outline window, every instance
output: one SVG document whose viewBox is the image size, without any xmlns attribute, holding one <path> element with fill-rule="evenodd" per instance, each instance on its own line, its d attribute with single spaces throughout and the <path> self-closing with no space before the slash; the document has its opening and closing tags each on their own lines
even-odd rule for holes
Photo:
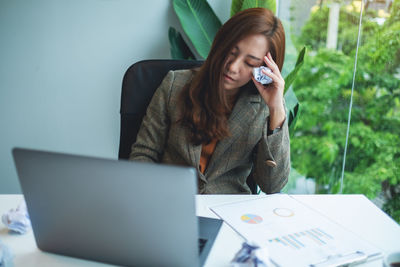
<svg viewBox="0 0 400 267">
<path fill-rule="evenodd" d="M 293 68 L 298 52 L 304 44 L 308 49 L 305 61 L 294 82 L 292 88 L 300 104 L 300 109 L 296 125 L 291 131 L 291 148 L 292 168 L 291 179 L 284 191 L 290 193 L 360 193 L 365 195 L 383 208 L 399 222 L 400 216 L 400 137 L 400 36 L 400 1 L 369 1 L 364 5 L 359 1 L 305 1 L 295 0 L 288 6 L 287 1 L 279 1 L 278 15 L 284 23 L 287 39 L 287 55 L 283 73 Z M 361 23 L 361 34 L 359 39 L 359 27 Z M 358 59 L 355 67 L 356 53 Z"/>
</svg>

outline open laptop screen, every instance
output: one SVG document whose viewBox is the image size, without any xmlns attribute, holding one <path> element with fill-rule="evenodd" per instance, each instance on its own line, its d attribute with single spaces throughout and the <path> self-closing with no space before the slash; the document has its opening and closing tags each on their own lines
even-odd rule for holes
<svg viewBox="0 0 400 267">
<path fill-rule="evenodd" d="M 147 266 L 195 266 L 199 264 L 198 249 L 198 223 L 195 215 L 196 173 L 193 168 L 134 162 L 112 160 L 25 149 L 14 149 L 13 154 L 20 182 L 27 204 L 37 245 L 41 250 L 76 257 L 122 265 Z"/>
</svg>

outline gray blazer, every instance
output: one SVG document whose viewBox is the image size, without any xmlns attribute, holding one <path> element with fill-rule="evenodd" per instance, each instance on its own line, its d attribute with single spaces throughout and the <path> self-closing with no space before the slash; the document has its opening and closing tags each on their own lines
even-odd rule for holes
<svg viewBox="0 0 400 267">
<path fill-rule="evenodd" d="M 290 169 L 290 146 L 287 119 L 280 131 L 267 137 L 269 110 L 260 95 L 251 94 L 246 91 L 242 92 L 237 101 L 229 118 L 228 123 L 231 135 L 217 143 L 215 150 L 210 159 L 204 174 L 199 171 L 199 164 L 202 145 L 193 145 L 189 140 L 188 129 L 175 122 L 181 118 L 181 111 L 178 107 L 178 98 L 182 88 L 191 80 L 193 73 L 190 69 L 169 72 L 155 93 L 148 107 L 137 137 L 137 141 L 132 145 L 130 160 L 135 160 L 151 162 L 160 162 L 168 164 L 194 166 L 198 172 L 198 192 L 202 194 L 250 194 L 250 190 L 246 183 L 247 177 L 251 174 L 254 180 L 264 192 L 269 193 L 279 192 L 287 182 Z"/>
</svg>

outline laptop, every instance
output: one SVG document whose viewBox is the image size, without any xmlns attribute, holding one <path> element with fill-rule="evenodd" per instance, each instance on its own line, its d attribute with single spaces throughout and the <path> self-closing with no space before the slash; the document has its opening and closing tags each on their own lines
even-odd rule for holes
<svg viewBox="0 0 400 267">
<path fill-rule="evenodd" d="M 105 159 L 26 149 L 14 148 L 12 151 L 21 187 L 25 198 L 37 246 L 43 251 L 107 263 L 128 266 L 203 266 L 220 228 L 222 221 L 210 218 L 196 217 L 195 210 L 195 201 L 197 174 L 193 168 L 157 164 Z"/>
</svg>

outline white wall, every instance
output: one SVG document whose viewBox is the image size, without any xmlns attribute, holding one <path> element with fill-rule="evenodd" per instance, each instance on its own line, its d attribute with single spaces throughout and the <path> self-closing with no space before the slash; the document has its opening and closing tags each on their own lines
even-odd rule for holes
<svg viewBox="0 0 400 267">
<path fill-rule="evenodd" d="M 0 0 L 0 193 L 21 193 L 11 155 L 11 149 L 16 146 L 112 158 L 117 158 L 119 141 L 119 114 L 121 83 L 124 72 L 131 64 L 142 59 L 159 58 L 170 58 L 168 38 L 168 29 L 170 25 L 181 30 L 170 0 L 35 0 Z M 229 17 L 230 0 L 214 0 L 209 2 L 223 22 Z"/>
</svg>

